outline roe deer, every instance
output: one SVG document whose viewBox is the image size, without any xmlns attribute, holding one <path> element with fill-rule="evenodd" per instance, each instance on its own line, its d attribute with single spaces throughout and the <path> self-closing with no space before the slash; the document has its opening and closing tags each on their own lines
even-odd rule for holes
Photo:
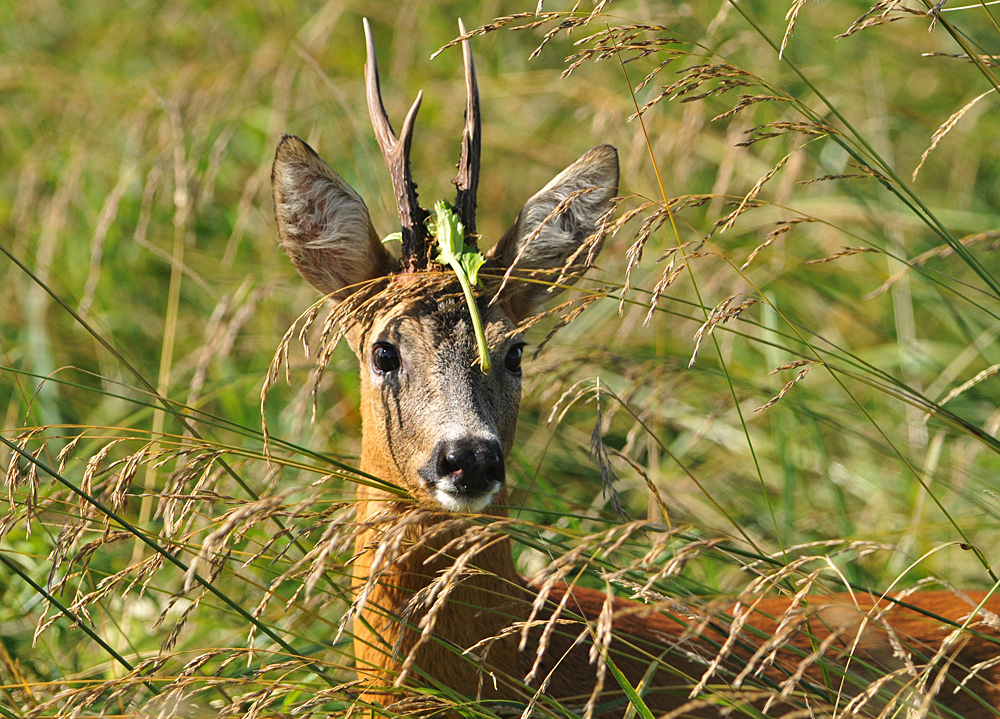
<svg viewBox="0 0 1000 719">
<path fill-rule="evenodd" d="M 756 715 L 783 683 L 791 690 L 768 708 L 771 715 L 822 715 L 854 698 L 867 712 L 911 708 L 915 715 L 989 717 L 1000 704 L 1000 653 L 996 597 L 953 636 L 985 594 L 925 590 L 900 603 L 851 595 L 814 597 L 802 606 L 788 598 L 765 598 L 746 608 L 733 601 L 713 613 L 676 604 L 653 608 L 590 589 L 548 583 L 542 591 L 517 573 L 507 537 L 490 529 L 506 518 L 505 462 L 514 441 L 520 398 L 522 340 L 517 326 L 585 268 L 599 249 L 598 224 L 611 206 L 618 182 L 617 151 L 606 144 L 588 151 L 527 201 L 512 227 L 486 255 L 486 286 L 477 299 L 492 362 L 488 373 L 479 365 L 470 312 L 451 274 L 432 271 L 426 212 L 418 203 L 408 158 L 419 94 L 396 138 L 382 104 L 373 39 L 366 21 L 368 105 L 378 141 L 389 168 L 401 222 L 402 258 L 396 261 L 384 247 L 358 194 L 298 137 L 285 136 L 278 147 L 271 177 L 280 242 L 302 276 L 342 307 L 354 302 L 346 335 L 360 362 L 363 430 L 360 469 L 406 490 L 417 508 L 386 488 L 359 486 L 357 507 L 359 531 L 353 568 L 355 661 L 368 700 L 386 701 L 394 684 L 416 681 L 487 701 L 535 699 L 535 714 L 544 714 L 547 698 L 602 716 L 622 716 L 628 702 L 612 674 L 602 671 L 610 657 L 652 710 L 686 716 L 720 716 L 722 706 Z M 454 207 L 474 247 L 480 140 L 479 93 L 467 38 L 463 42 L 468 101 Z M 586 623 L 615 627 L 608 654 L 599 649 Z M 758 691 L 740 694 L 734 677 L 748 665 Z M 703 676 L 709 702 L 689 702 L 688 694 Z M 501 275 L 516 270 L 494 303 Z M 481 512 L 494 518 L 490 524 L 467 515 Z M 546 273 L 560 283 L 529 281 Z"/>
</svg>

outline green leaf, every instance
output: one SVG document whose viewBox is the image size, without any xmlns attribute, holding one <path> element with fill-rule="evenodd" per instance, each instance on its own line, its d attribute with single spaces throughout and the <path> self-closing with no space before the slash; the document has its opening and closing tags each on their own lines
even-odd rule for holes
<svg viewBox="0 0 1000 719">
<path fill-rule="evenodd" d="M 384 244 L 391 242 L 402 242 L 402 231 L 390 233 L 380 241 Z"/>
<path fill-rule="evenodd" d="M 434 206 L 434 213 L 430 219 L 430 229 L 437 239 L 439 244 L 439 251 L 438 260 L 443 264 L 452 265 L 456 262 L 460 262 L 465 249 L 464 236 L 464 227 L 453 209 L 443 201 L 437 201 Z"/>
<path fill-rule="evenodd" d="M 466 246 L 466 250 L 461 257 L 461 263 L 472 285 L 479 285 L 478 276 L 479 269 L 485 264 L 486 260 L 482 253 L 472 250 Z"/>
<path fill-rule="evenodd" d="M 652 712 L 646 705 L 636 690 L 629 681 L 619 669 L 608 654 L 605 654 L 604 659 L 614 678 L 620 687 L 629 699 L 639 716 L 643 719 L 654 719 Z"/>
</svg>

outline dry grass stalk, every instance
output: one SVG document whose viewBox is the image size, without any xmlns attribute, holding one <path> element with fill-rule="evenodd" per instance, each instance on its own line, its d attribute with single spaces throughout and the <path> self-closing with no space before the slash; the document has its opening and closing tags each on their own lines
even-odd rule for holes
<svg viewBox="0 0 1000 719">
<path fill-rule="evenodd" d="M 776 121 L 759 125 L 743 132 L 749 138 L 735 145 L 739 147 L 749 147 L 761 141 L 791 133 L 796 133 L 809 136 L 822 137 L 840 134 L 834 127 L 823 123 L 808 121 Z"/>
<path fill-rule="evenodd" d="M 915 16 L 926 17 L 925 13 L 919 10 L 908 8 L 902 5 L 902 0 L 880 0 L 857 19 L 852 24 L 845 32 L 836 36 L 837 39 L 848 37 L 863 30 L 901 20 L 908 16 Z"/>
<path fill-rule="evenodd" d="M 991 251 L 1000 248 L 1000 230 L 990 230 L 984 232 L 968 235 L 960 239 L 959 243 L 966 247 L 983 242 L 993 241 L 985 249 Z M 925 265 L 931 258 L 942 258 L 947 257 L 954 253 L 954 247 L 945 243 L 915 256 L 910 262 L 911 267 Z"/>
<path fill-rule="evenodd" d="M 155 518 L 162 518 L 164 525 L 164 537 L 168 540 L 176 540 L 189 530 L 196 518 L 196 508 L 212 509 L 201 504 L 207 499 L 211 502 L 211 493 L 221 474 L 221 468 L 217 467 L 217 462 L 223 454 L 217 449 L 206 449 L 202 451 L 179 451 L 172 454 L 179 460 L 185 458 L 183 462 L 178 461 L 178 468 L 169 474 L 154 515 Z M 171 456 L 164 452 L 162 457 L 166 458 Z M 156 466 L 163 465 L 161 460 Z"/>
<path fill-rule="evenodd" d="M 306 571 L 301 587 L 305 595 L 309 596 L 323 575 L 332 557 L 346 554 L 352 550 L 355 537 L 353 516 L 357 509 L 353 502 L 344 502 L 332 507 L 317 518 L 323 528 L 322 535 L 309 551 L 282 576 L 283 581 L 296 577 L 296 571 Z M 286 603 L 286 607 L 290 606 L 294 598 L 294 594 Z M 278 585 L 272 584 L 273 589 Z"/>
<path fill-rule="evenodd" d="M 567 326 L 596 301 L 606 295 L 606 289 L 600 289 L 593 293 L 581 296 L 561 304 L 554 309 L 562 313 L 561 316 L 534 350 L 532 356 L 536 358 L 549 341 L 554 337 L 559 330 Z M 517 330 L 522 332 L 524 328 L 532 325 L 544 316 L 549 316 L 550 310 L 533 317 L 518 326 Z"/>
<path fill-rule="evenodd" d="M 993 87 L 975 98 L 949 117 L 935 132 L 932 137 L 930 146 L 923 152 L 919 161 L 912 174 L 912 179 L 916 180 L 918 174 L 927 158 L 945 136 L 953 129 L 966 113 L 972 109 L 979 101 L 991 93 L 996 91 Z"/>
<path fill-rule="evenodd" d="M 947 244 L 942 244 L 917 255 L 907 262 L 906 267 L 889 277 L 880 287 L 862 298 L 866 300 L 875 298 L 882 294 L 914 268 L 923 266 L 932 259 L 947 257 L 954 253 L 954 248 Z M 993 241 L 987 246 L 986 251 L 992 251 L 1000 247 L 1000 230 L 992 230 L 966 236 L 959 239 L 959 243 L 966 247 L 982 242 Z"/>
<path fill-rule="evenodd" d="M 449 48 L 459 45 L 466 39 L 496 31 L 509 26 L 520 20 L 532 19 L 530 21 L 511 29 L 518 30 L 530 30 L 541 26 L 562 15 L 560 12 L 539 12 L 524 12 L 495 18 L 490 22 L 478 28 L 467 31 L 464 35 L 460 35 L 439 48 L 429 57 L 432 59 Z"/>
<path fill-rule="evenodd" d="M 190 407 L 195 406 L 199 395 L 207 378 L 210 365 L 213 360 L 229 357 L 241 331 L 247 322 L 251 320 L 260 304 L 269 294 L 268 290 L 261 288 L 251 289 L 251 282 L 248 278 L 234 293 L 226 294 L 215 307 L 206 326 L 204 334 L 205 339 L 190 384 L 185 404 Z"/>
<path fill-rule="evenodd" d="M 688 68 L 683 77 L 663 90 L 663 94 L 671 99 L 681 98 L 681 102 L 690 102 L 710 97 L 718 96 L 740 87 L 749 87 L 758 85 L 758 78 L 750 73 L 725 62 L 700 65 Z M 700 94 L 688 96 L 693 92 L 702 88 L 705 83 L 713 80 L 714 86 Z"/>
<path fill-rule="evenodd" d="M 652 291 L 649 303 L 649 309 L 643 322 L 644 326 L 649 324 L 657 308 L 660 297 L 678 278 L 691 262 L 699 258 L 714 255 L 714 252 L 685 252 L 680 259 L 676 259 L 676 254 L 694 243 L 685 243 L 675 248 L 671 248 L 659 260 L 668 259 L 659 279 Z"/>
<path fill-rule="evenodd" d="M 610 460 L 607 449 L 604 444 L 603 433 L 604 418 L 600 401 L 601 393 L 600 379 L 596 383 L 594 400 L 597 412 L 597 416 L 590 440 L 590 456 L 598 462 L 602 481 L 602 496 L 609 497 L 615 514 L 623 521 L 627 521 L 631 518 L 620 502 L 617 490 L 614 485 L 618 476 Z"/>
<path fill-rule="evenodd" d="M 746 195 L 742 199 L 734 211 L 714 222 L 712 230 L 713 234 L 718 228 L 718 232 L 725 232 L 733 226 L 740 215 L 747 210 L 758 206 L 757 197 L 764 185 L 780 171 L 791 156 L 791 152 L 782 157 L 765 175 L 760 178 Z"/>
<path fill-rule="evenodd" d="M 820 176 L 806 180 L 802 180 L 797 182 L 798 185 L 805 186 L 821 182 L 848 179 L 873 179 L 873 174 L 854 174 L 848 173 L 846 174 L 829 174 Z"/>
<path fill-rule="evenodd" d="M 91 558 L 98 549 L 129 538 L 133 536 L 130 532 L 107 532 L 98 538 L 81 546 L 65 564 L 62 579 L 50 585 L 50 591 L 57 595 L 62 593 L 75 567 L 80 566 L 78 571 L 85 572 Z M 78 588 L 75 600 L 69 606 L 70 611 L 75 613 L 86 612 L 87 605 L 96 602 L 109 594 L 121 580 L 131 575 L 137 567 L 129 566 L 123 570 L 104 578 L 99 582 L 95 591 L 88 594 L 82 594 Z"/>
<path fill-rule="evenodd" d="M 851 167 L 856 168 L 869 177 L 876 180 L 885 185 L 893 185 L 897 184 L 896 181 L 877 170 L 869 164 L 862 161 L 853 161 L 846 163 Z"/>
<path fill-rule="evenodd" d="M 877 248 L 867 247 L 844 247 L 842 250 L 822 258 L 803 261 L 802 265 L 810 265 L 824 263 L 836 260 L 843 257 L 866 253 L 872 253 L 881 254 L 885 251 Z"/>
<path fill-rule="evenodd" d="M 216 529 L 207 536 L 198 555 L 191 561 L 185 574 L 183 587 L 186 593 L 195 585 L 195 578 L 204 567 L 210 567 L 210 577 L 214 579 L 222 570 L 227 547 L 241 540 L 249 530 L 259 523 L 285 511 L 282 505 L 283 495 L 277 495 L 245 503 L 226 513 L 221 519 Z"/>
<path fill-rule="evenodd" d="M 662 517 L 668 518 L 670 513 L 659 489 L 649 476 L 649 474 L 643 466 L 629 457 L 625 452 L 612 448 L 608 450 L 609 454 L 619 458 L 629 465 L 643 480 L 650 494 L 654 499 L 661 513 Z M 629 442 L 635 441 L 630 435 Z"/>
<path fill-rule="evenodd" d="M 553 290 L 572 283 L 590 268 L 606 237 L 622 226 L 612 221 L 612 216 L 618 207 L 616 202 L 609 211 L 598 219 L 594 233 L 583 240 L 575 251 L 570 255 L 558 273 L 547 273 L 552 278 Z M 525 240 L 495 290 L 489 304 L 491 305 L 499 300 L 511 278 L 524 276 L 518 265 L 528 249 L 543 233 L 551 223 L 557 222 L 564 216 L 575 202 L 589 194 L 604 191 L 602 187 L 588 187 L 576 190 L 570 193 L 551 210 L 532 233 Z M 536 271 L 528 274 L 528 279 L 546 275 Z"/>
<path fill-rule="evenodd" d="M 792 35 L 797 17 L 801 9 L 805 5 L 805 0 L 793 0 L 791 7 L 786 14 L 785 18 L 788 23 L 784 34 L 782 40 L 779 51 L 779 59 L 783 58 L 784 52 Z"/>
<path fill-rule="evenodd" d="M 746 71 L 724 62 L 697 65 L 683 70 L 683 77 L 671 84 L 662 88 L 658 94 L 649 100 L 627 119 L 631 121 L 641 116 L 664 99 L 673 100 L 679 98 L 681 102 L 692 102 L 711 97 L 719 96 L 741 87 L 757 87 L 760 83 L 757 77 Z M 713 83 L 709 89 L 694 95 L 690 95 L 709 82 Z"/>
<path fill-rule="evenodd" d="M 591 634 L 590 661 L 596 668 L 596 673 L 594 687 L 584 709 L 584 719 L 589 719 L 593 717 L 597 702 L 605 686 L 608 664 L 604 659 L 609 656 L 612 639 L 613 617 L 613 596 L 610 586 L 605 586 L 605 600 Z"/>
<path fill-rule="evenodd" d="M 529 60 L 537 57 L 552 38 L 564 31 L 569 35 L 576 28 L 585 27 L 602 14 L 610 0 L 600 0 L 587 15 L 579 14 L 579 1 L 568 12 L 543 12 L 541 2 L 534 12 L 523 12 L 495 18 L 488 23 L 448 42 L 432 54 L 432 58 L 448 48 L 461 43 L 464 39 L 506 28 L 515 31 L 533 30 L 554 22 L 554 26 L 547 30 L 539 44 L 530 55 Z M 519 24 L 514 24 L 522 20 L 529 21 Z"/>
<path fill-rule="evenodd" d="M 406 697 L 385 707 L 388 716 L 425 717 L 436 719 L 458 719 L 464 715 L 455 710 L 456 706 L 444 698 L 424 695 Z M 368 716 L 367 712 L 358 712 L 362 716 Z M 375 715 L 373 710 L 371 716 Z"/>
<path fill-rule="evenodd" d="M 566 78 L 582 64 L 589 61 L 598 62 L 606 59 L 621 57 L 622 63 L 628 63 L 651 55 L 663 52 L 666 47 L 683 44 L 681 40 L 670 36 L 659 36 L 644 40 L 645 33 L 664 33 L 668 29 L 660 25 L 629 24 L 609 27 L 575 42 L 575 46 L 590 44 L 590 46 L 566 58 L 567 68 L 562 73 L 561 77 Z M 686 54 L 680 51 L 671 51 L 672 56 L 663 61 L 654 72 L 646 76 L 636 89 L 638 91 L 649 82 L 656 73 L 675 58 Z"/>
<path fill-rule="evenodd" d="M 86 318 L 94 299 L 97 288 L 107 235 L 117 216 L 122 197 L 132 182 L 138 167 L 134 164 L 122 172 L 116 185 L 106 197 L 98 220 L 96 225 L 90 247 L 90 265 L 87 279 L 82 297 L 78 305 L 78 311 L 80 315 Z"/>
<path fill-rule="evenodd" d="M 937 25 L 942 7 L 947 3 L 947 0 L 937 0 L 939 1 L 926 10 L 925 15 L 931 17 L 931 22 L 928 28 L 928 33 L 932 33 Z"/>
<path fill-rule="evenodd" d="M 397 688 L 403 686 L 407 676 L 412 669 L 420 648 L 433 638 L 438 616 L 445 608 L 452 590 L 469 574 L 485 571 L 472 565 L 476 558 L 488 547 L 504 539 L 506 535 L 503 530 L 514 523 L 509 520 L 499 520 L 487 525 L 464 527 L 465 531 L 452 539 L 428 558 L 425 563 L 429 564 L 435 559 L 443 556 L 451 559 L 451 564 L 433 581 L 413 596 L 399 620 L 405 624 L 411 624 L 414 617 L 419 616 L 418 626 L 421 630 L 421 635 L 407 655 L 394 684 Z M 411 547 L 407 553 L 415 550 Z M 398 646 L 393 650 L 398 652 Z"/>
<path fill-rule="evenodd" d="M 763 102 L 791 102 L 791 98 L 765 94 L 747 95 L 749 94 L 741 94 L 738 98 L 737 104 L 727 111 L 713 117 L 712 122 L 730 118 L 750 106 Z"/>
<path fill-rule="evenodd" d="M 735 307 L 731 307 L 732 303 L 741 295 L 737 293 L 726 298 L 713 309 L 706 320 L 699 328 L 695 334 L 695 347 L 688 365 L 688 369 L 693 365 L 697 358 L 702 340 L 713 333 L 715 328 L 737 318 L 747 309 L 761 301 L 753 297 L 748 298 Z"/>
<path fill-rule="evenodd" d="M 626 263 L 625 281 L 623 286 L 619 303 L 619 315 L 623 314 L 625 298 L 631 289 L 631 273 L 641 260 L 644 247 L 653 229 L 661 226 L 663 222 L 669 219 L 669 212 L 664 208 L 653 202 L 646 202 L 639 206 L 622 214 L 618 217 L 610 234 L 614 236 L 621 227 L 652 206 L 657 208 L 653 214 L 644 218 L 642 225 L 636 235 L 636 239 L 626 252 Z"/>
<path fill-rule="evenodd" d="M 1000 656 L 993 659 L 980 662 L 972 666 L 970 671 L 960 684 L 960 687 L 965 687 L 969 681 L 973 679 L 978 675 L 985 671 L 997 666 L 1000 666 Z"/>
<path fill-rule="evenodd" d="M 967 54 L 963 53 L 926 52 L 921 54 L 922 57 L 943 57 L 963 60 L 970 63 L 990 67 L 1000 67 L 1000 55 L 993 55 L 979 54 L 971 56 Z"/>
<path fill-rule="evenodd" d="M 824 569 L 820 568 L 806 575 L 800 582 L 800 588 L 791 599 L 788 610 L 778 620 L 777 630 L 761 642 L 733 682 L 734 687 L 742 687 L 745 681 L 764 669 L 774 664 L 778 654 L 802 628 L 806 617 L 802 609 L 807 601 L 807 595 L 814 590 L 814 585 Z M 827 648 L 840 637 L 837 631 L 828 636 L 828 644 L 819 647 L 799 662 L 795 672 L 784 684 L 781 697 L 785 699 L 801 677 L 805 675 L 806 670 L 824 655 Z M 754 591 L 744 591 L 734 622 L 734 630 L 737 622 L 742 625 L 742 618 L 752 613 L 764 598 L 763 593 L 754 598 Z"/>
<path fill-rule="evenodd" d="M 816 221 L 815 219 L 807 217 L 801 217 L 777 222 L 775 229 L 768 234 L 764 241 L 752 250 L 743 264 L 739 268 L 741 272 L 747 269 L 760 252 L 764 249 L 768 247 L 781 236 L 785 234 L 793 227 L 799 224 Z"/>
<path fill-rule="evenodd" d="M 462 517 L 442 517 L 439 513 L 415 506 L 393 503 L 367 521 L 353 523 L 352 530 L 355 536 L 365 534 L 373 530 L 377 531 L 377 546 L 372 556 L 369 575 L 363 587 L 355 592 L 355 598 L 347 612 L 342 617 L 333 643 L 338 641 L 354 617 L 364 610 L 369 596 L 392 566 L 420 553 L 421 549 L 434 543 L 437 538 L 456 534 L 460 536 L 467 530 L 467 521 Z M 415 536 L 412 528 L 416 528 L 421 531 Z M 481 549 L 481 543 L 475 546 Z M 441 591 L 439 585 L 435 591 Z"/>
<path fill-rule="evenodd" d="M 953 389 L 936 404 L 940 407 L 954 399 L 980 383 L 996 376 L 1000 371 L 1000 364 L 994 364 L 979 373 L 959 386 Z M 925 418 L 930 417 L 927 414 Z"/>
<path fill-rule="evenodd" d="M 763 405 L 754 409 L 753 412 L 758 413 L 768 409 L 785 396 L 792 386 L 805 377 L 808 373 L 818 362 L 811 360 L 797 360 L 774 369 L 768 375 L 772 375 L 778 372 L 796 368 L 800 368 L 795 377 L 787 383 L 779 392 L 779 393 Z"/>
<path fill-rule="evenodd" d="M 626 252 L 626 273 L 619 304 L 619 316 L 623 313 L 626 296 L 631 290 L 631 274 L 642 258 L 644 249 L 651 236 L 682 209 L 702 206 L 713 199 L 714 195 L 706 194 L 676 197 L 668 200 L 666 207 L 662 203 L 646 202 L 638 207 L 623 213 L 608 226 L 605 236 L 614 237 L 629 222 L 650 208 L 655 208 L 653 212 L 643 218 L 641 226 L 635 233 L 635 239 Z M 681 243 L 676 247 L 670 248 L 659 258 L 658 262 L 671 258 L 676 251 L 684 252 L 693 243 Z"/>
<path fill-rule="evenodd" d="M 624 586 L 632 592 L 632 598 L 641 600 L 651 606 L 656 606 L 672 613 L 677 613 L 690 619 L 696 619 L 699 615 L 683 603 L 655 591 L 653 585 L 671 577 L 679 576 L 688 564 L 702 555 L 709 555 L 718 547 L 725 544 L 726 540 L 719 538 L 703 540 L 685 541 L 678 546 L 680 530 L 671 529 L 650 535 L 652 539 L 645 554 L 618 570 L 609 572 L 605 577 L 609 584 Z M 640 584 L 628 578 L 634 572 L 642 573 L 644 582 Z"/>
<path fill-rule="evenodd" d="M 17 451 L 11 452 L 4 480 L 7 487 L 7 496 L 9 507 L 7 514 L 0 523 L 0 539 L 6 536 L 23 517 L 26 535 L 30 537 L 32 521 L 37 512 L 39 479 L 37 465 L 24 459 L 21 453 L 32 456 L 37 459 L 42 455 L 44 444 L 32 455 L 28 449 L 35 437 L 41 433 L 43 428 L 39 427 L 30 429 L 20 434 L 14 441 Z M 17 491 L 22 485 L 26 485 L 27 491 L 22 494 Z M 59 460 L 62 465 L 64 461 L 64 455 L 60 453 Z"/>
<path fill-rule="evenodd" d="M 602 533 L 585 536 L 574 546 L 562 555 L 554 557 L 546 567 L 534 577 L 531 583 L 535 591 L 535 595 L 529 615 L 522 629 L 519 650 L 524 651 L 530 638 L 529 631 L 544 611 L 553 589 L 557 584 L 565 582 L 571 575 L 579 570 L 580 565 L 591 565 L 590 559 L 601 553 L 609 553 L 636 533 L 645 529 L 645 522 L 630 521 Z M 524 680 L 529 683 L 533 680 L 542 660 L 547 643 L 540 641 L 533 667 Z M 553 627 L 560 619 L 570 597 L 568 592 L 547 620 Z M 609 583 L 612 577 L 605 575 L 599 565 L 595 567 Z M 552 632 L 543 632 L 543 638 Z M 574 611 L 571 605 L 568 611 Z"/>
<path fill-rule="evenodd" d="M 661 71 L 678 59 L 686 57 L 688 53 L 678 50 L 661 50 L 660 54 L 668 56 L 663 59 L 633 88 L 633 92 L 637 94 L 641 92 L 644 88 L 658 76 Z"/>
</svg>

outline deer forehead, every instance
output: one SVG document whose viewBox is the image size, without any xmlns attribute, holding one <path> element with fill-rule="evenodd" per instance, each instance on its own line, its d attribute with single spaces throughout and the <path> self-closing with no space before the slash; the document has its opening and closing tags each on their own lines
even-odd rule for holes
<svg viewBox="0 0 1000 719">
<path fill-rule="evenodd" d="M 460 296 L 440 298 L 429 296 L 397 305 L 376 319 L 364 334 L 362 353 L 369 352 L 374 345 L 382 342 L 392 344 L 408 355 L 419 353 L 422 359 L 451 363 L 467 357 L 469 367 L 478 354 L 473 327 L 468 308 Z M 491 353 L 499 352 L 507 345 L 521 338 L 515 331 L 515 324 L 504 305 L 486 306 L 486 301 L 479 301 L 479 309 Z"/>
</svg>

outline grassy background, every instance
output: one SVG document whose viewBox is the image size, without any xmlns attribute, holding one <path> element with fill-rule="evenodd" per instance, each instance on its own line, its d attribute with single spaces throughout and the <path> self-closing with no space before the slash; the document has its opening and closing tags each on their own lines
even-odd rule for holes
<svg viewBox="0 0 1000 719">
<path fill-rule="evenodd" d="M 1000 30 L 982 7 L 946 12 L 931 33 L 927 17 L 911 16 L 837 40 L 868 5 L 845 1 L 802 5 L 783 59 L 774 48 L 788 28 L 784 3 L 611 3 L 591 25 L 558 35 L 532 60 L 544 30 L 491 32 L 473 40 L 485 118 L 480 230 L 498 238 L 527 197 L 587 148 L 606 141 L 620 148 L 625 209 L 646 207 L 610 241 L 588 288 L 609 292 L 527 363 L 523 418 L 509 476 L 529 543 L 557 553 L 560 542 L 617 525 L 597 462 L 588 456 L 595 421 L 608 449 L 626 454 L 639 470 L 613 455 L 614 486 L 630 515 L 683 531 L 673 549 L 697 538 L 731 537 L 727 550 L 706 551 L 659 587 L 671 595 L 738 593 L 751 579 L 730 549 L 790 559 L 814 554 L 848 579 L 879 591 L 933 577 L 964 587 L 990 587 L 994 581 L 967 541 L 997 566 L 998 492 L 998 297 L 994 275 L 1000 159 L 997 66 L 924 53 L 997 53 Z M 355 361 L 345 346 L 331 360 L 311 422 L 310 359 L 293 350 L 290 386 L 277 386 L 266 404 L 277 463 L 270 468 L 262 457 L 259 389 L 282 333 L 317 299 L 276 246 L 269 183 L 274 147 L 284 131 L 302 136 L 365 197 L 380 233 L 392 231 L 396 213 L 363 102 L 361 15 L 368 13 L 380 51 L 386 107 L 397 124 L 419 88 L 425 91 L 412 160 L 424 203 L 451 195 L 464 100 L 458 49 L 427 57 L 455 36 L 458 15 L 472 29 L 534 3 L 411 2 L 391 7 L 343 1 L 288 3 L 0 3 L 0 327 L 0 467 L 9 468 L 0 525 L 0 705 L 4 716 L 49 715 L 124 673 L 123 665 L 50 606 L 34 583 L 47 587 L 132 666 L 164 657 L 150 672 L 160 690 L 198 657 L 236 686 L 273 687 L 261 706 L 289 712 L 325 685 L 304 669 L 282 684 L 269 664 L 274 646 L 256 632 L 260 654 L 219 666 L 246 645 L 249 623 L 216 595 L 184 594 L 181 569 L 141 564 L 155 554 L 12 449 L 17 443 L 68 482 L 117 506 L 122 515 L 188 564 L 210 542 L 223 514 L 257 496 L 282 494 L 283 522 L 303 544 L 292 546 L 266 511 L 233 537 L 217 584 L 239 607 L 257 607 L 267 586 L 318 540 L 324 523 L 349 511 L 352 483 L 329 474 L 332 460 L 352 464 L 360 448 Z M 560 80 L 575 40 L 632 21 L 665 26 L 637 38 L 674 37 L 625 65 L 632 87 L 674 52 L 678 56 L 636 95 L 642 105 L 698 65 L 725 61 L 746 71 L 752 86 L 690 102 L 662 100 L 638 121 L 620 61 L 588 62 Z M 303 577 L 288 579 L 261 615 L 300 652 L 317 658 L 337 682 L 351 679 L 349 642 L 328 646 L 349 599 L 343 547 L 329 561 L 325 590 L 298 594 Z M 696 332 L 717 305 L 731 295 L 762 300 L 705 339 L 690 370 Z M 804 122 L 804 112 L 836 129 L 836 138 L 787 130 L 743 149 L 747 131 L 766 122 Z M 651 293 L 679 242 L 694 256 L 649 314 Z M 991 87 L 931 153 L 915 180 L 910 176 L 942 122 Z M 648 238 L 640 230 L 666 198 L 706 197 L 676 211 L 676 234 L 664 216 Z M 769 371 L 799 359 L 819 361 L 778 403 L 756 414 L 799 370 Z M 715 226 L 779 163 L 753 203 L 725 232 Z M 778 236 L 743 271 L 737 269 L 783 220 L 809 218 Z M 781 97 L 714 122 L 745 93 Z M 645 244 L 619 317 L 619 300 L 636 237 Z M 518 547 L 526 574 L 546 566 L 546 551 Z M 191 689 L 207 704 L 229 695 L 205 679 Z M 116 698 L 123 712 L 149 696 L 140 685 Z M 187 414 L 187 427 L 154 398 L 156 393 Z M 969 258 L 940 250 L 967 237 Z M 983 380 L 945 403 L 948 393 L 986 371 Z M 846 246 L 869 250 L 815 265 Z M 668 516 L 657 512 L 645 478 L 658 490 Z M 634 557 L 653 533 L 620 550 Z M 843 173 L 868 177 L 804 182 Z M 717 77 L 686 97 L 720 87 Z"/>
</svg>

